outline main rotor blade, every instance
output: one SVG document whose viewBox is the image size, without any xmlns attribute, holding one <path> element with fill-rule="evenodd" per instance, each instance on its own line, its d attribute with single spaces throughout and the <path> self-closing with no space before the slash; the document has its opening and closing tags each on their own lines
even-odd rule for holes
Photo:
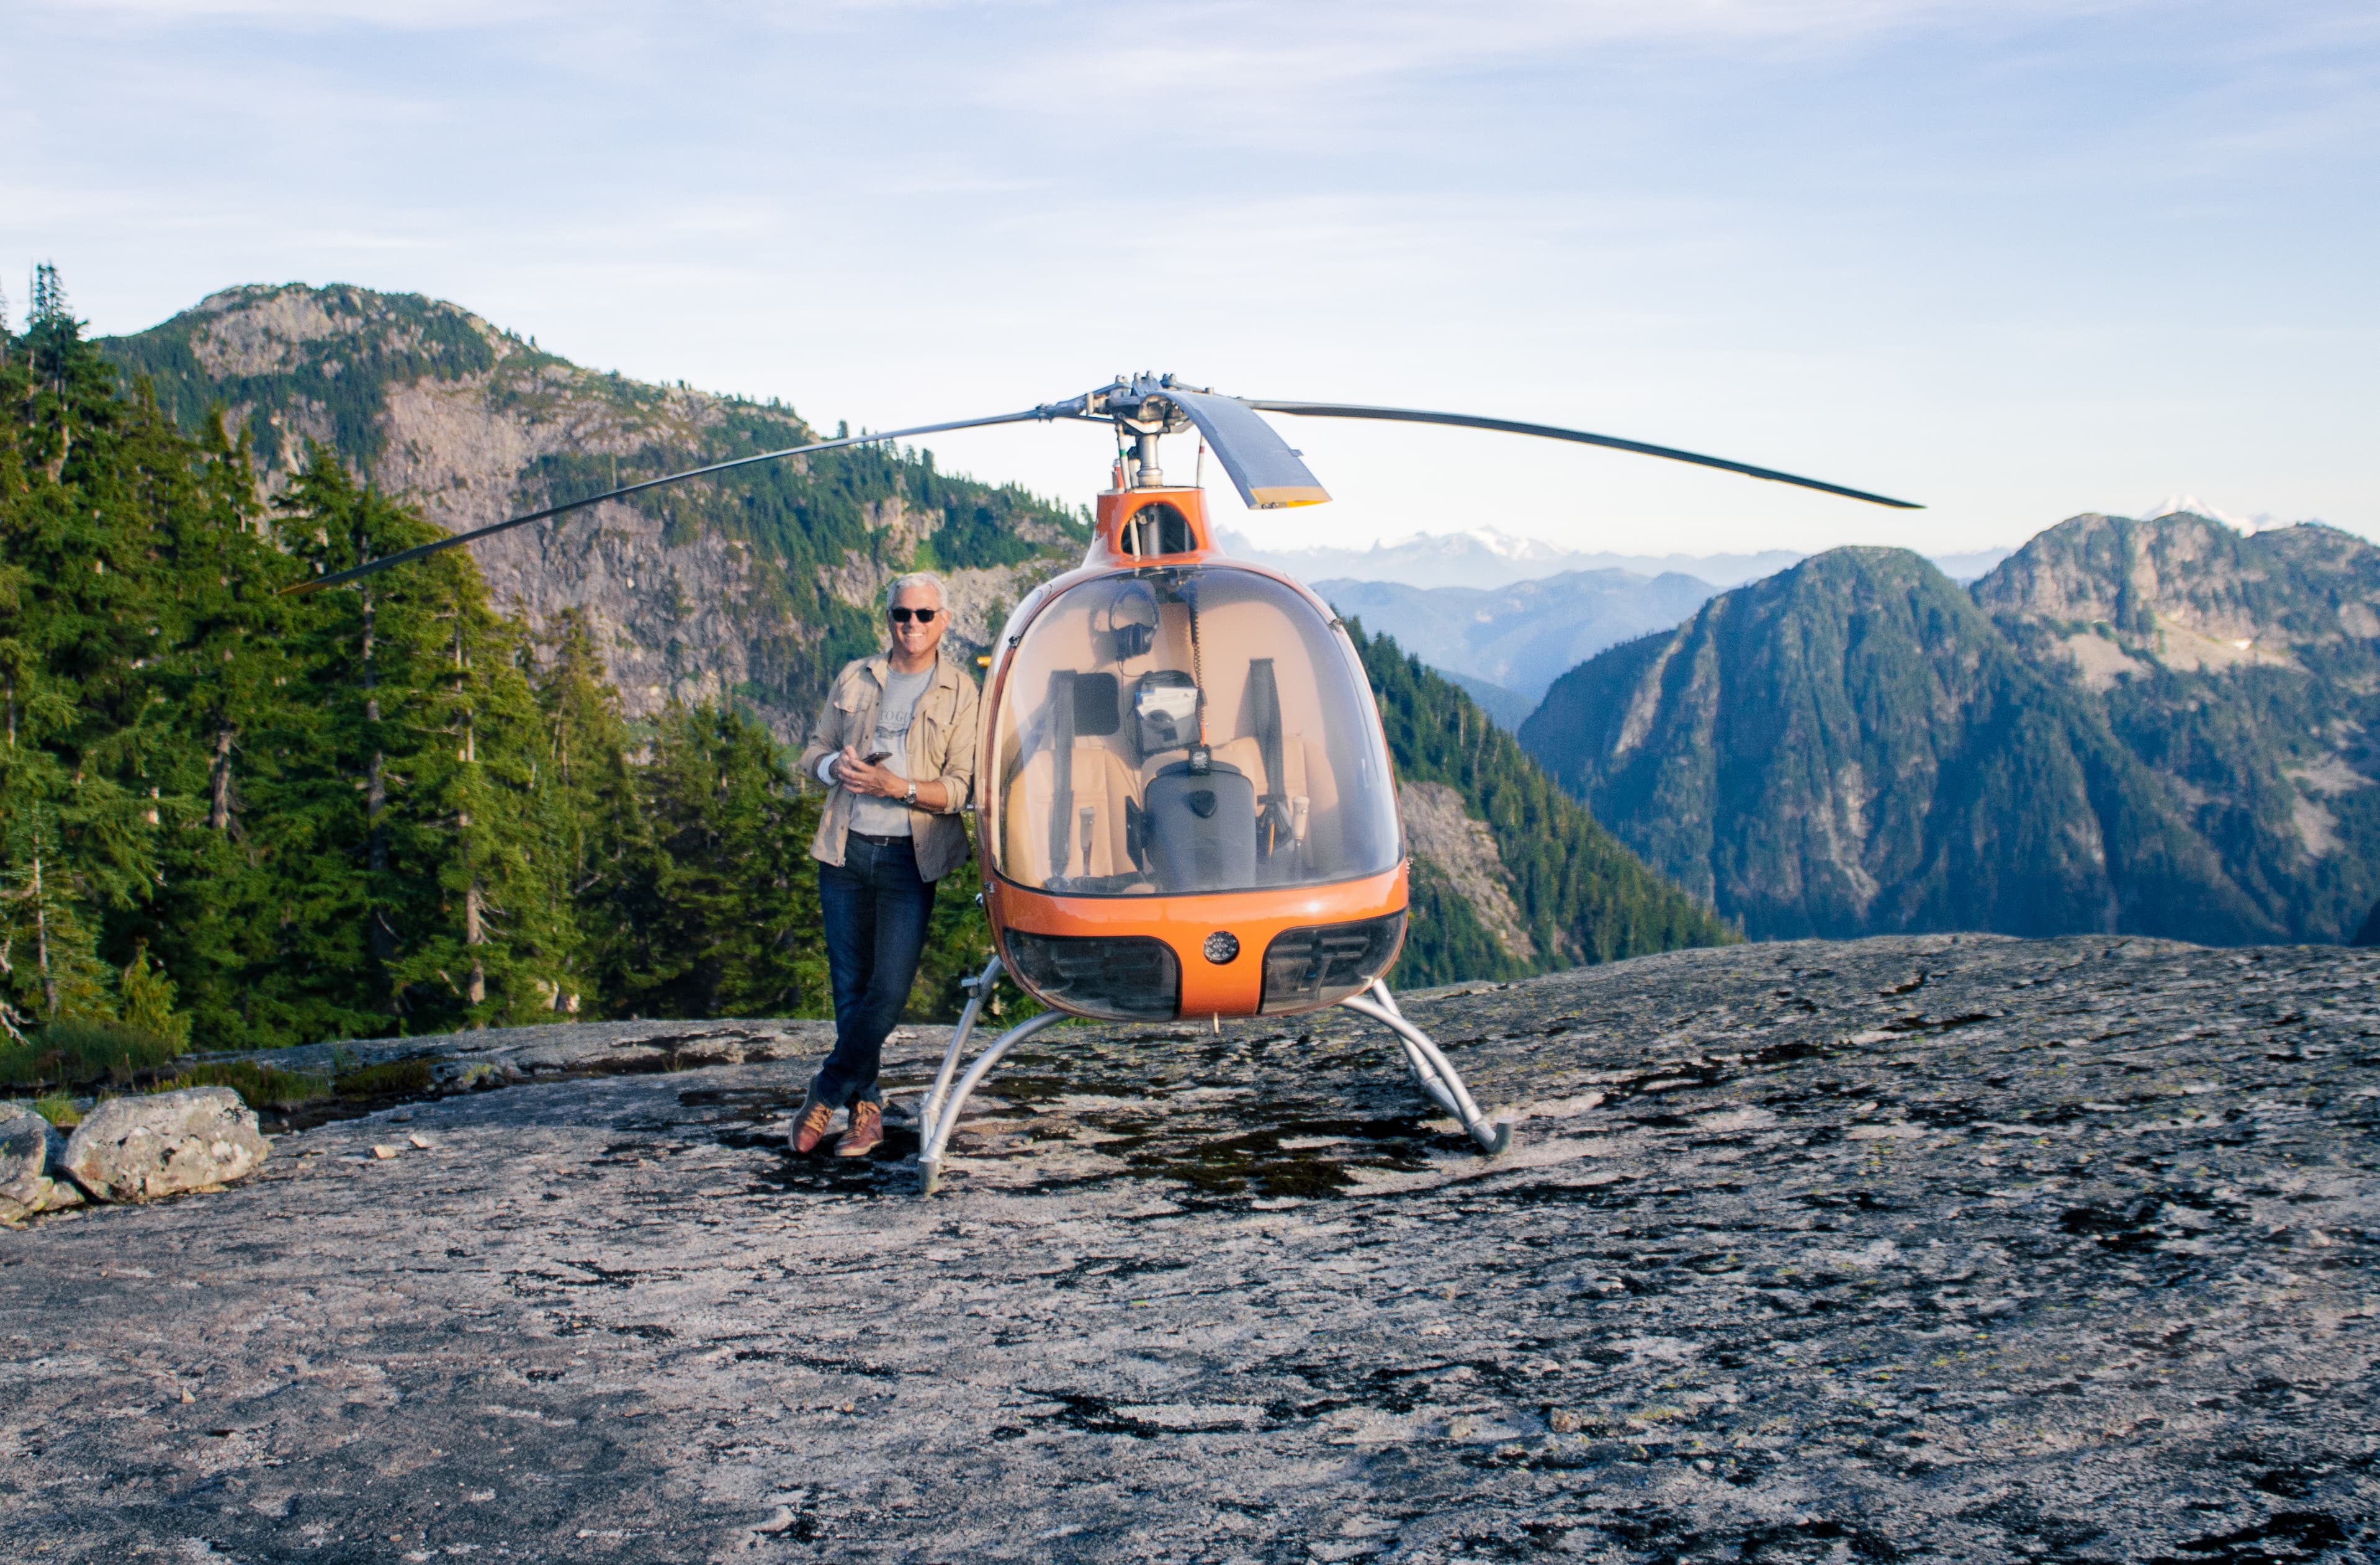
<svg viewBox="0 0 2380 1565">
<path fill-rule="evenodd" d="M 1243 399 L 1167 386 L 1162 394 L 1179 405 L 1207 438 L 1247 506 L 1253 508 L 1278 508 L 1327 502 L 1330 496 L 1278 433 Z"/>
<path fill-rule="evenodd" d="M 870 433 L 743 457 L 623 486 L 419 545 L 331 575 L 306 580 L 281 590 L 281 595 L 301 594 L 346 583 L 390 568 L 473 542 L 520 526 L 664 485 L 749 465 L 824 451 L 976 427 L 1076 416 L 1075 403 L 1060 403 L 1021 411 L 891 431 Z"/>
<path fill-rule="evenodd" d="M 1242 398 L 1244 406 L 1260 410 L 1306 416 L 1413 422 L 1474 428 L 1581 443 L 1721 470 L 1897 508 L 1925 509 L 1922 505 L 1789 473 L 1670 447 L 1542 424 L 1460 414 L 1390 407 Z"/>
</svg>

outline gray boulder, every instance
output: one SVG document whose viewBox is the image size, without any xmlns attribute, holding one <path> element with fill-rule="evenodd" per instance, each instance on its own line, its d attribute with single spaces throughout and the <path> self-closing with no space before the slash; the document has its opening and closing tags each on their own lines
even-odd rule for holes
<svg viewBox="0 0 2380 1565">
<path fill-rule="evenodd" d="M 43 1209 L 54 1212 L 85 1204 L 87 1198 L 67 1171 L 66 1163 L 68 1138 L 54 1125 L 45 1120 L 48 1148 L 46 1174 L 52 1182 Z"/>
<path fill-rule="evenodd" d="M 13 1223 L 50 1207 L 54 1183 L 49 1175 L 51 1127 L 43 1118 L 19 1105 L 0 1106 L 0 1221 Z"/>
<path fill-rule="evenodd" d="M 71 1178 L 94 1198 L 113 1202 L 139 1202 L 189 1191 L 215 1188 L 246 1177 L 269 1156 L 269 1143 L 259 1131 L 257 1118 L 230 1088 L 211 1085 L 149 1096 L 117 1098 L 103 1103 L 77 1127 L 67 1146 L 66 1168 Z"/>
</svg>

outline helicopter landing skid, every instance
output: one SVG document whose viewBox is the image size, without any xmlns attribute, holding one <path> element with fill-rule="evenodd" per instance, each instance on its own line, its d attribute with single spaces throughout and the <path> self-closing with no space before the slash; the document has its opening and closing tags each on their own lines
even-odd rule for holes
<svg viewBox="0 0 2380 1565">
<path fill-rule="evenodd" d="M 1368 991 L 1339 1001 L 1341 1006 L 1383 1023 L 1397 1036 L 1412 1078 L 1427 1096 L 1453 1117 L 1487 1156 L 1496 1156 L 1510 1149 L 1513 1131 L 1510 1121 L 1490 1125 L 1451 1063 L 1429 1037 L 1403 1016 L 1384 981 L 1376 980 Z"/>
<path fill-rule="evenodd" d="M 1001 960 L 994 956 L 978 976 L 964 984 L 970 996 L 953 1033 L 935 1082 L 919 1109 L 920 1195 L 932 1195 L 940 1186 L 943 1154 L 965 1101 L 1000 1060 L 1014 1046 L 1048 1026 L 1064 1019 L 1063 1012 L 1047 1011 L 1029 1018 L 1002 1034 L 953 1083 L 965 1046 L 980 1018 L 1002 969 Z"/>
<path fill-rule="evenodd" d="M 978 976 L 964 984 L 970 996 L 952 1036 L 934 1082 L 918 1110 L 920 1195 L 931 1195 L 939 1189 L 947 1145 L 966 1099 L 1014 1046 L 1063 1018 L 1063 1012 L 1049 1011 L 1031 1017 L 1002 1033 L 959 1075 L 958 1065 L 1002 969 L 995 956 Z M 1376 981 L 1369 994 L 1347 997 L 1339 1004 L 1381 1022 L 1397 1037 L 1410 1073 L 1423 1092 L 1462 1124 L 1485 1155 L 1492 1157 L 1510 1149 L 1512 1124 L 1489 1124 L 1451 1063 L 1427 1035 L 1402 1016 L 1384 982 Z"/>
</svg>

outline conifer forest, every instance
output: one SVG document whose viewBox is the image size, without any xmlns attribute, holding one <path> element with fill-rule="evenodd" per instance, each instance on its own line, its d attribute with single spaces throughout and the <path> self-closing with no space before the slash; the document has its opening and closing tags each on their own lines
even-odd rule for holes
<svg viewBox="0 0 2380 1565">
<path fill-rule="evenodd" d="M 271 503 L 260 499 L 248 451 L 214 419 L 186 432 L 138 384 L 128 392 L 79 331 L 44 272 L 24 332 L 1 337 L 0 394 L 9 413 L 0 438 L 0 1004 L 15 1044 L 65 1022 L 112 1027 L 133 1052 L 160 1041 L 224 1049 L 601 1015 L 820 1015 L 828 1007 L 806 847 L 819 801 L 796 789 L 769 732 L 733 710 L 676 707 L 633 734 L 583 625 L 566 614 L 539 635 L 491 601 L 469 557 L 459 551 L 347 593 L 279 596 L 290 582 L 434 537 L 436 530 L 324 459 L 312 462 Z M 920 984 L 946 977 L 948 951 Z"/>
</svg>

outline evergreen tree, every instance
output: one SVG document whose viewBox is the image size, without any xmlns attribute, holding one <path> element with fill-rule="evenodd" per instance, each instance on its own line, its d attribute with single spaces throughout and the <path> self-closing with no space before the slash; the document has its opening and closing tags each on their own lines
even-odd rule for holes
<svg viewBox="0 0 2380 1565">
<path fill-rule="evenodd" d="M 162 412 L 144 384 L 119 394 L 45 272 L 37 281 L 37 319 L 0 359 L 0 1021 L 121 1020 L 166 1040 L 246 1047 L 622 1011 L 751 1014 L 827 1009 L 813 872 L 804 852 L 817 816 L 763 728 L 732 713 L 673 713 L 644 766 L 588 626 L 565 615 L 540 641 L 493 608 L 469 556 L 456 553 L 340 590 L 285 598 L 282 588 L 436 536 L 319 447 L 270 509 L 259 502 L 256 469 L 216 415 L 192 439 Z"/>
<path fill-rule="evenodd" d="M 151 965 L 145 945 L 136 945 L 130 958 L 118 973 L 122 1021 L 138 1033 L 164 1040 L 176 1053 L 188 1047 L 193 1021 L 187 1011 L 177 1009 L 176 985 L 162 971 Z"/>
<path fill-rule="evenodd" d="M 150 552 L 155 569 L 145 674 L 151 707 L 139 783 L 161 815 L 158 883 L 143 906 L 113 921 L 109 955 L 121 962 L 144 945 L 174 982 L 200 1034 L 215 1046 L 266 1045 L 300 1032 L 368 1021 L 367 1009 L 293 1004 L 292 966 L 299 922 L 293 910 L 312 903 L 294 839 L 301 839 L 317 715 L 304 701 L 303 630 L 320 606 L 275 595 L 300 569 L 280 546 L 255 495 L 252 469 L 216 415 L 200 442 L 182 442 L 141 387 L 134 398 L 151 450 L 142 465 L 152 485 L 142 506 L 155 520 Z"/>
<path fill-rule="evenodd" d="M 401 1031 L 413 1032 L 531 1020 L 569 991 L 577 943 L 564 864 L 542 794 L 540 710 L 526 671 L 526 631 L 493 610 L 470 558 L 457 551 L 322 595 L 308 658 L 322 727 L 315 735 L 318 752 L 346 776 L 353 802 L 324 839 L 347 854 L 344 896 L 351 912 L 344 919 Z M 351 478 L 321 451 L 291 492 L 282 534 L 329 571 L 434 537 L 424 523 Z"/>
<path fill-rule="evenodd" d="M 674 709 L 664 717 L 642 780 L 643 811 L 653 834 L 611 903 L 625 936 L 609 949 L 605 984 L 616 1012 L 646 1016 L 775 1016 L 831 1014 L 814 865 L 807 851 L 818 821 L 819 797 L 795 786 L 784 757 L 763 727 L 733 711 L 707 706 Z"/>
<path fill-rule="evenodd" d="M 410 693 L 414 745 L 405 785 L 412 846 L 404 867 L 421 904 L 405 932 L 409 948 L 394 971 L 409 993 L 435 979 L 476 1025 L 524 1020 L 551 1006 L 577 944 L 558 853 L 547 851 L 536 743 L 540 724 L 533 694 L 520 666 L 525 650 L 520 627 L 492 613 L 475 570 L 435 568 L 420 571 L 427 615 L 409 623 L 434 637 L 411 661 L 425 682 Z M 425 904 L 433 885 L 438 895 L 434 911 Z"/>
<path fill-rule="evenodd" d="M 144 759 L 147 691 L 140 673 L 147 580 L 146 523 L 123 459 L 132 411 L 115 395 L 109 373 L 85 345 L 48 267 L 37 273 L 34 319 L 0 376 L 6 437 L 0 448 L 0 983 L 14 1011 L 45 1020 L 113 1016 L 112 974 L 97 954 L 102 917 L 144 895 L 154 879 L 156 808 L 144 808 L 122 782 Z"/>
<path fill-rule="evenodd" d="M 560 613 L 541 641 L 546 661 L 535 679 L 545 775 L 540 798 L 549 847 L 583 937 L 569 967 L 570 985 L 552 996 L 553 1008 L 574 1015 L 591 1000 L 598 972 L 620 969 L 622 931 L 606 911 L 617 897 L 632 863 L 644 862 L 654 850 L 630 754 L 636 746 L 590 628 L 579 610 Z"/>
</svg>

